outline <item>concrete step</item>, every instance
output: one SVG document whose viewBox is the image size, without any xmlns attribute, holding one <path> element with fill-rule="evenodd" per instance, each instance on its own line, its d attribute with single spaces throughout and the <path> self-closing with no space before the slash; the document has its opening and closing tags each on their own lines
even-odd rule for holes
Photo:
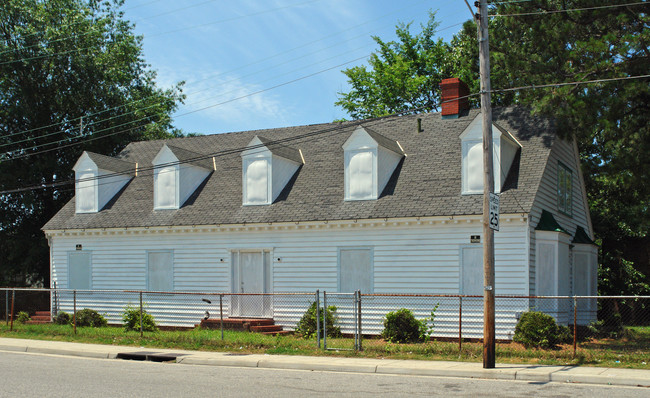
<svg viewBox="0 0 650 398">
<path fill-rule="evenodd" d="M 263 333 L 264 332 L 278 332 L 283 330 L 283 327 L 279 325 L 263 325 L 259 326 L 251 326 L 250 330 L 253 332 Z"/>
<path fill-rule="evenodd" d="M 26 320 L 25 324 L 49 324 L 52 323 L 48 320 L 46 321 L 40 320 L 32 320 L 34 319 L 27 321 Z"/>
<path fill-rule="evenodd" d="M 35 316 L 44 316 L 51 317 L 51 312 L 49 311 L 36 311 L 35 314 Z"/>
<path fill-rule="evenodd" d="M 261 334 L 266 335 L 288 335 L 294 333 L 291 331 L 282 330 L 280 331 L 273 331 L 261 332 Z"/>
</svg>

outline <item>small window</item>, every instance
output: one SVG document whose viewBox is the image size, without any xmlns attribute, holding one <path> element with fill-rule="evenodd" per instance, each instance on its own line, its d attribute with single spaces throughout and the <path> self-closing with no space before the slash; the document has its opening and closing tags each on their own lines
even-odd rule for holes
<svg viewBox="0 0 650 398">
<path fill-rule="evenodd" d="M 341 248 L 339 251 L 339 292 L 346 293 L 351 293 L 359 289 L 363 293 L 374 293 L 374 280 L 372 254 L 372 249 L 368 248 Z"/>
<path fill-rule="evenodd" d="M 347 171 L 348 175 L 348 200 L 357 200 L 374 199 L 374 160 L 372 151 L 364 151 L 352 152 L 349 154 Z"/>
<path fill-rule="evenodd" d="M 91 289 L 91 254 L 88 252 L 73 252 L 68 254 L 68 289 Z"/>
<path fill-rule="evenodd" d="M 264 204 L 269 204 L 269 161 L 265 158 L 257 158 L 259 159 L 245 160 L 245 183 L 244 190 L 245 204 L 249 205 Z"/>
<path fill-rule="evenodd" d="M 82 172 L 78 174 L 78 180 L 76 196 L 77 204 L 77 213 L 96 212 L 96 188 L 95 186 L 96 176 L 91 170 L 86 172 Z"/>
<path fill-rule="evenodd" d="M 178 208 L 176 199 L 177 193 L 177 189 L 176 185 L 177 179 L 177 166 L 168 166 L 156 171 L 155 178 L 155 186 L 156 198 L 155 209 L 173 209 Z"/>
<path fill-rule="evenodd" d="M 557 185 L 558 201 L 558 210 L 563 213 L 570 216 L 572 215 L 572 173 L 570 169 L 563 165 L 564 164 L 558 163 L 558 181 Z"/>
<path fill-rule="evenodd" d="M 173 291 L 173 260 L 171 251 L 159 251 L 154 252 L 148 252 L 148 267 L 147 274 L 148 280 L 147 289 L 151 291 Z"/>
</svg>

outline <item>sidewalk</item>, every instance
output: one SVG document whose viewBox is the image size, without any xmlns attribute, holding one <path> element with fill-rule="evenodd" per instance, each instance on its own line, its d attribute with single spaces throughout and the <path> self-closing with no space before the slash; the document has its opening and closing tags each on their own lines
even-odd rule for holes
<svg viewBox="0 0 650 398">
<path fill-rule="evenodd" d="M 495 369 L 483 369 L 481 363 L 377 359 L 329 357 L 315 357 L 255 354 L 234 354 L 230 353 L 176 350 L 90 344 L 22 339 L 0 338 L 0 350 L 8 351 L 63 355 L 110 359 L 116 359 L 118 355 L 140 357 L 151 356 L 159 360 L 175 359 L 177 363 L 196 365 L 228 366 L 346 372 L 411 375 L 516 380 L 542 382 L 559 382 L 650 387 L 650 370 L 588 367 L 584 366 L 557 366 L 497 364 Z"/>
</svg>

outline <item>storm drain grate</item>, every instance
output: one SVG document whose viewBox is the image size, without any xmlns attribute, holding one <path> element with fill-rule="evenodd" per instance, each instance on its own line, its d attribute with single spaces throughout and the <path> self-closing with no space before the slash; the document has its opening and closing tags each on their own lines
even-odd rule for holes
<svg viewBox="0 0 650 398">
<path fill-rule="evenodd" d="M 149 361 L 158 362 L 175 361 L 177 357 L 186 355 L 187 354 L 175 353 L 163 353 L 144 351 L 139 351 L 137 352 L 132 352 L 118 353 L 117 356 L 118 359 L 130 360 L 145 361 L 145 360 Z"/>
</svg>

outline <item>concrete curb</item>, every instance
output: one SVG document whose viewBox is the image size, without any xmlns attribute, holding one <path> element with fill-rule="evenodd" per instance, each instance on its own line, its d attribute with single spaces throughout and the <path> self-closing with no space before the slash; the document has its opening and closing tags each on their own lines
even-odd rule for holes
<svg viewBox="0 0 650 398">
<path fill-rule="evenodd" d="M 646 387 L 650 387 L 650 370 L 594 367 L 497 364 L 496 369 L 483 369 L 480 363 L 441 361 L 427 361 L 355 358 L 290 356 L 284 355 L 236 354 L 217 352 L 188 351 L 150 348 L 145 350 L 163 353 L 183 354 L 176 358 L 176 363 L 192 365 L 244 367 L 275 369 L 367 373 L 401 375 L 450 377 L 538 382 L 579 383 L 602 385 Z M 4 351 L 62 355 L 103 359 L 115 359 L 118 353 L 136 353 L 145 349 L 141 347 L 113 346 L 51 341 L 0 338 L 0 350 Z"/>
</svg>

